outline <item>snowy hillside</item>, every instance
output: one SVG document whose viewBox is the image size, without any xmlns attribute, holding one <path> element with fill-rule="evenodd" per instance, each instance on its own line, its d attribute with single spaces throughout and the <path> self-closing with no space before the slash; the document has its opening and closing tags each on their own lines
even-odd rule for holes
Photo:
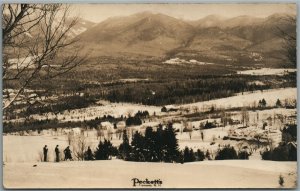
<svg viewBox="0 0 300 191">
<path fill-rule="evenodd" d="M 297 98 L 297 88 L 285 88 L 283 89 L 274 89 L 262 91 L 254 92 L 255 93 L 247 92 L 243 93 L 243 94 L 225 98 L 208 101 L 202 102 L 198 102 L 190 104 L 176 105 L 175 106 L 175 107 L 181 108 L 187 108 L 198 107 L 199 109 L 203 109 L 203 111 L 211 108 L 212 106 L 226 108 L 233 108 L 247 106 L 253 106 L 253 103 L 257 105 L 259 100 L 265 99 L 267 103 L 268 106 L 274 106 L 277 100 L 277 99 L 282 100 L 296 100 Z M 166 107 L 174 107 L 174 106 L 174 105 L 170 105 Z"/>
</svg>

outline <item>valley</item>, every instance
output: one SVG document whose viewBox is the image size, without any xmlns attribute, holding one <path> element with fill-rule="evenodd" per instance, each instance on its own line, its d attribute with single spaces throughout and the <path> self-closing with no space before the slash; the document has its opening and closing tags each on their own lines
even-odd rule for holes
<svg viewBox="0 0 300 191">
<path fill-rule="evenodd" d="M 64 15 L 57 18 L 58 12 L 75 6 L 34 5 L 52 9 L 34 9 L 32 13 L 44 10 L 41 22 L 26 17 L 30 12 L 21 12 L 25 18 L 22 27 L 9 31 L 11 22 L 18 22 L 10 5 L 4 15 L 5 27 L 3 58 L 3 109 L 2 124 L 3 154 L 3 186 L 8 189 L 79 188 L 171 188 L 240 189 L 255 188 L 288 189 L 297 187 L 297 90 L 296 31 L 295 12 L 272 11 L 264 16 L 256 16 L 244 14 L 228 16 L 220 14 L 206 14 L 190 20 L 183 16 L 166 11 L 133 11 L 124 5 L 115 5 L 128 9 L 126 13 L 116 17 L 114 12 L 98 16 L 99 22 Z M 96 14 L 90 6 L 86 14 Z M 33 8 L 21 4 L 20 10 Z M 31 22 L 37 22 L 25 31 Z"/>
</svg>

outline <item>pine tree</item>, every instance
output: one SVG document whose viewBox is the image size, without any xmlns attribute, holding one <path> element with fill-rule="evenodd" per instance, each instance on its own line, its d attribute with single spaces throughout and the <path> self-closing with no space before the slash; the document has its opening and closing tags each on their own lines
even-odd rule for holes
<svg viewBox="0 0 300 191">
<path fill-rule="evenodd" d="M 203 161 L 205 159 L 204 152 L 202 152 L 199 148 L 197 151 L 196 157 L 197 155 L 197 161 Z"/>
<path fill-rule="evenodd" d="M 190 155 L 188 147 L 184 147 L 186 148 L 184 149 L 183 154 L 184 162 L 190 162 L 190 158 L 189 160 Z"/>
<path fill-rule="evenodd" d="M 242 151 L 238 152 L 238 157 L 239 159 L 248 160 L 249 158 L 249 153 L 246 151 Z"/>
<path fill-rule="evenodd" d="M 161 109 L 161 112 L 167 112 L 167 109 L 164 105 Z"/>
<path fill-rule="evenodd" d="M 235 151 L 234 147 L 230 147 L 229 145 L 227 146 L 226 146 L 217 152 L 217 154 L 215 158 L 215 160 L 223 160 L 234 159 L 238 159 L 238 156 L 236 150 Z"/>
<path fill-rule="evenodd" d="M 137 161 L 145 161 L 144 151 L 145 143 L 145 142 L 144 138 L 137 130 L 133 136 L 131 144 L 132 148 L 132 160 Z"/>
<path fill-rule="evenodd" d="M 189 154 L 190 162 L 194 162 L 196 159 L 193 149 L 190 149 Z"/>
<path fill-rule="evenodd" d="M 130 160 L 130 158 L 131 146 L 130 146 L 128 138 L 126 128 L 123 132 L 123 142 L 120 144 L 119 149 L 119 158 L 126 160 Z"/>
<path fill-rule="evenodd" d="M 282 107 L 282 106 L 281 102 L 278 98 L 276 102 L 276 107 Z"/>
<path fill-rule="evenodd" d="M 84 154 L 84 160 L 94 160 L 94 154 L 90 148 L 89 146 L 88 149 Z"/>
<path fill-rule="evenodd" d="M 183 152 L 184 163 L 185 162 L 194 162 L 196 159 L 193 149 L 190 149 L 187 147 L 186 146 Z"/>
<path fill-rule="evenodd" d="M 161 124 L 160 123 L 159 127 L 158 127 L 156 132 L 153 133 L 155 133 L 154 137 L 155 139 L 154 150 L 156 155 L 156 159 L 158 159 L 155 161 L 161 161 L 163 160 L 162 155 L 163 157 L 163 145 L 164 147 L 163 138 L 163 134 L 164 132 Z"/>
<path fill-rule="evenodd" d="M 145 133 L 145 155 L 146 161 L 157 161 L 157 153 L 155 151 L 155 145 L 156 133 L 154 133 L 152 127 L 147 127 Z"/>
<path fill-rule="evenodd" d="M 94 156 L 95 154 L 95 159 L 98 160 L 108 160 L 110 157 L 112 153 L 112 149 L 113 147 L 110 141 L 105 139 L 103 143 L 101 142 L 103 141 L 100 141 L 98 146 L 96 150 Z"/>
<path fill-rule="evenodd" d="M 167 127 L 164 131 L 163 136 L 164 147 L 163 148 L 163 161 L 166 162 L 175 162 L 179 160 L 179 153 L 178 144 L 178 140 L 176 137 L 176 133 L 174 128 L 173 127 L 172 123 L 169 123 Z"/>
<path fill-rule="evenodd" d="M 266 103 L 267 104 L 265 99 L 263 98 L 261 102 L 262 106 L 265 107 L 266 107 Z"/>
<path fill-rule="evenodd" d="M 179 161 L 182 165 L 184 162 L 184 154 L 181 150 L 179 153 L 179 160 L 178 163 Z"/>
</svg>

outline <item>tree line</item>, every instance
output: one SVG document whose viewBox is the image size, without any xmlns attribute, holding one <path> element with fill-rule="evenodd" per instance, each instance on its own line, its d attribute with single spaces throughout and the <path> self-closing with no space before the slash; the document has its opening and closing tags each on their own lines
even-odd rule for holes
<svg viewBox="0 0 300 191">
<path fill-rule="evenodd" d="M 91 150 L 89 146 L 86 151 L 87 143 L 83 134 L 70 140 L 68 145 L 72 144 L 75 157 L 79 160 L 109 160 L 115 157 L 126 161 L 145 162 L 156 162 L 179 163 L 191 162 L 207 160 L 248 160 L 253 151 L 247 147 L 242 147 L 237 150 L 232 146 L 228 145 L 220 147 L 220 144 L 216 153 L 211 153 L 208 149 L 206 152 L 199 149 L 195 151 L 191 148 L 186 147 L 182 150 L 179 149 L 178 140 L 176 137 L 176 132 L 171 122 L 164 129 L 162 125 L 159 125 L 156 130 L 151 127 L 147 127 L 144 133 L 137 131 L 133 134 L 131 141 L 129 140 L 128 131 L 130 129 L 124 129 L 123 134 L 122 143 L 118 146 L 113 146 L 109 139 L 100 140 L 95 152 Z M 292 143 L 296 141 L 296 126 L 294 125 L 284 128 L 283 133 L 282 142 L 275 148 L 271 147 L 260 153 L 263 160 L 288 161 L 297 161 L 297 146 Z"/>
<path fill-rule="evenodd" d="M 144 135 L 137 131 L 134 134 L 130 144 L 127 134 L 127 130 L 124 130 L 123 135 L 123 140 L 119 147 L 114 147 L 109 140 L 100 141 L 98 146 L 95 151 L 93 157 L 87 160 L 109 160 L 113 156 L 126 161 L 147 162 L 156 162 L 179 163 L 199 161 L 203 161 L 205 159 L 212 160 L 211 154 L 208 150 L 205 152 L 199 149 L 195 152 L 194 150 L 187 147 L 183 150 L 179 150 L 178 140 L 176 137 L 176 132 L 171 123 L 170 122 L 164 130 L 161 124 L 155 132 L 152 127 L 147 127 Z M 227 144 L 225 147 L 218 150 L 216 155 L 215 160 L 242 159 L 248 159 L 250 154 L 246 151 L 241 151 L 237 152 L 234 148 Z"/>
<path fill-rule="evenodd" d="M 117 88 L 113 88 L 107 89 L 106 93 L 102 95 L 103 98 L 113 102 L 127 102 L 140 103 L 148 105 L 163 105 L 174 104 L 189 103 L 197 101 L 205 101 L 219 98 L 232 96 L 236 93 L 247 91 L 263 90 L 271 88 L 271 85 L 263 85 L 249 84 L 247 79 L 241 77 L 237 79 L 228 77 L 216 77 L 209 79 L 209 78 L 193 80 L 185 80 L 182 82 L 174 81 L 176 82 L 150 83 L 142 83 L 138 86 L 135 84 L 128 84 L 121 86 Z"/>
</svg>

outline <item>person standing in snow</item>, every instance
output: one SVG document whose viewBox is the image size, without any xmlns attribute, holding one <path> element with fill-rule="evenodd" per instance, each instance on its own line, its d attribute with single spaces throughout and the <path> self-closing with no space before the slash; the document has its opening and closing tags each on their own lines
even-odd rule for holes
<svg viewBox="0 0 300 191">
<path fill-rule="evenodd" d="M 55 149 L 56 158 L 56 162 L 59 162 L 59 154 L 60 152 L 58 146 L 60 145 L 57 145 Z"/>
<path fill-rule="evenodd" d="M 64 150 L 65 158 L 64 160 L 68 160 L 68 159 L 72 160 L 71 151 L 68 145 L 67 148 Z"/>
<path fill-rule="evenodd" d="M 48 149 L 46 144 L 43 149 L 44 158 L 44 162 L 47 162 L 47 157 Z"/>
</svg>

